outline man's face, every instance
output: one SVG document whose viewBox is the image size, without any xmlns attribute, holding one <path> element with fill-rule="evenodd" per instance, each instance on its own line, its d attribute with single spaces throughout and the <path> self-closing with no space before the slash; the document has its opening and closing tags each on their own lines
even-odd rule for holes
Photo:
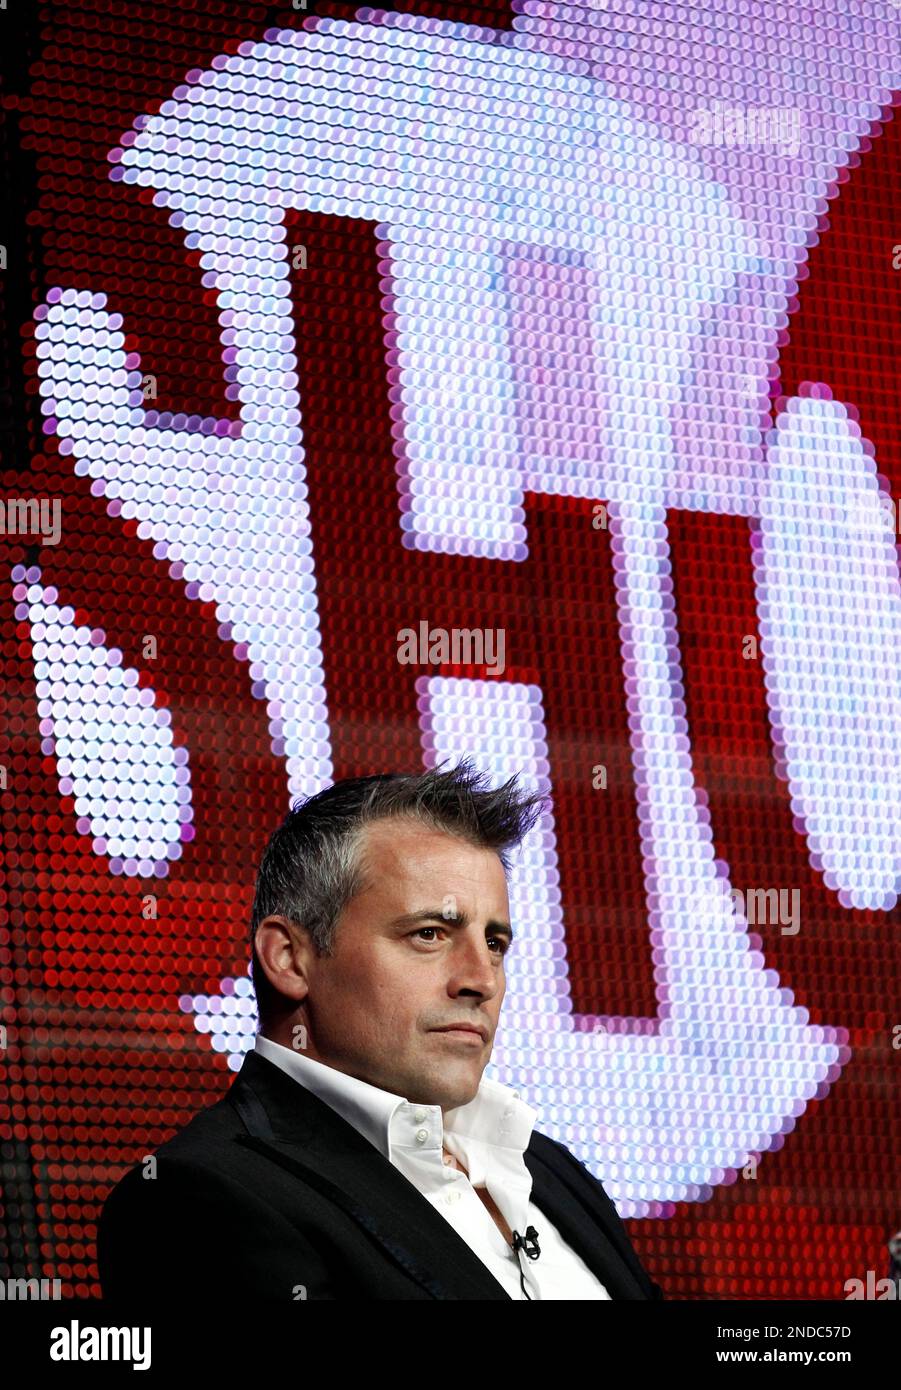
<svg viewBox="0 0 901 1390">
<path fill-rule="evenodd" d="M 504 956 L 511 936 L 505 872 L 495 851 L 474 848 L 452 836 L 409 821 L 384 819 L 365 828 L 360 853 L 366 886 L 348 905 L 338 922 L 333 956 L 320 958 L 304 947 L 300 955 L 308 988 L 303 1017 L 308 1030 L 306 1055 L 416 1103 L 453 1108 L 473 1100 L 490 1056 L 505 989 Z M 482 1028 L 485 1035 L 439 1031 L 454 1023 Z"/>
</svg>

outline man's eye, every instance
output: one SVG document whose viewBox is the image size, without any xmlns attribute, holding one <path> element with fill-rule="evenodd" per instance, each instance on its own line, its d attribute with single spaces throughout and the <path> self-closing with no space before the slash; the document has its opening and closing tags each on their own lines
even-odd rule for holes
<svg viewBox="0 0 901 1390">
<path fill-rule="evenodd" d="M 493 943 L 500 947 L 499 954 L 504 956 L 509 948 L 510 943 L 506 937 L 493 936 L 486 939 L 490 945 Z M 434 933 L 442 929 L 435 927 L 423 927 L 410 934 L 413 937 L 422 937 L 424 933 Z"/>
</svg>

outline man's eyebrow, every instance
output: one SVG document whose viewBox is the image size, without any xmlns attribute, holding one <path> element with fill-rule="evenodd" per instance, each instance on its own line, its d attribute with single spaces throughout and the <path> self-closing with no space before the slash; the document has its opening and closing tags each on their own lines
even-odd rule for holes
<svg viewBox="0 0 901 1390">
<path fill-rule="evenodd" d="M 391 926 L 401 928 L 425 922 L 433 922 L 452 927 L 466 927 L 470 920 L 465 911 L 448 914 L 437 908 L 402 915 L 392 921 Z M 490 920 L 486 925 L 486 931 L 494 935 L 505 935 L 511 944 L 515 936 L 512 927 L 509 923 Z"/>
</svg>

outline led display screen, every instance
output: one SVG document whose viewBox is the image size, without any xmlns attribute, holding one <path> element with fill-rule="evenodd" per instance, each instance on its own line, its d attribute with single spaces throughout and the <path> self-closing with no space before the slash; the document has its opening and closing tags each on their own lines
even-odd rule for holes
<svg viewBox="0 0 901 1390">
<path fill-rule="evenodd" d="M 550 797 L 510 876 L 517 937 L 490 1075 L 513 1086 L 603 1183 L 667 1298 L 844 1299 L 848 1281 L 887 1274 L 887 1242 L 898 1227 L 901 877 L 901 436 L 896 342 L 901 296 L 901 10 L 894 4 L 544 4 L 542 0 L 396 7 L 73 3 L 32 7 L 3 98 L 3 154 L 12 191 L 0 306 L 5 320 L 0 717 L 0 1273 L 58 1277 L 67 1296 L 100 1294 L 93 1239 L 101 1204 L 120 1176 L 226 1091 L 255 1035 L 247 930 L 254 870 L 267 836 L 290 805 L 339 777 L 433 766 L 468 755 L 497 782 L 513 774 Z"/>
</svg>

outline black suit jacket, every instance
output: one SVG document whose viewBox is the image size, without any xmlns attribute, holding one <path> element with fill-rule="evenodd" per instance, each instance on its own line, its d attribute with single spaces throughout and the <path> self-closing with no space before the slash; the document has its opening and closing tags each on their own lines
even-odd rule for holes
<svg viewBox="0 0 901 1390">
<path fill-rule="evenodd" d="M 224 1098 L 201 1113 L 156 1152 L 156 1177 L 145 1177 L 142 1165 L 128 1172 L 108 1196 L 98 1228 L 98 1260 L 104 1297 L 221 1300 L 230 1296 L 258 1299 L 404 1300 L 409 1299 L 510 1300 L 508 1293 L 439 1212 L 373 1145 L 335 1111 L 253 1050 Z M 534 1130 L 524 1157 L 533 1179 L 532 1199 L 617 1300 L 656 1300 L 664 1295 L 642 1268 L 616 1210 L 600 1184 L 564 1146 Z"/>
</svg>

